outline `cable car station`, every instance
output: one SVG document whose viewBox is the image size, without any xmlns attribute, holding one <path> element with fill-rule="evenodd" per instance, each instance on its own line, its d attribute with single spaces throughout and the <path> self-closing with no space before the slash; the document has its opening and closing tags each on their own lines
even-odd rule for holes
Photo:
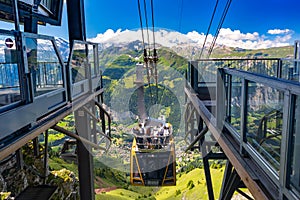
<svg viewBox="0 0 300 200">
<path fill-rule="evenodd" d="M 290 59 L 202 59 L 189 61 L 186 76 L 184 115 L 186 151 L 193 151 L 197 149 L 201 152 L 208 195 L 208 199 L 231 199 L 235 191 L 248 199 L 285 199 L 293 200 L 300 199 L 300 161 L 298 155 L 300 151 L 300 77 L 299 68 L 300 58 L 299 41 L 295 41 L 294 57 Z M 39 34 L 38 26 L 61 26 L 64 0 L 0 0 L 0 20 L 14 24 L 14 30 L 0 30 L 0 164 L 5 163 L 12 158 L 16 160 L 16 170 L 25 169 L 22 149 L 28 142 L 32 142 L 35 157 L 40 154 L 38 136 L 43 135 L 45 139 L 44 158 L 44 173 L 40 176 L 45 178 L 49 175 L 48 166 L 48 130 L 52 129 L 73 138 L 65 143 L 63 156 L 67 159 L 76 159 L 78 167 L 79 192 L 80 200 L 95 199 L 92 150 L 108 152 L 112 142 L 111 127 L 111 116 L 104 106 L 102 75 L 99 65 L 99 44 L 87 41 L 83 0 L 66 0 L 68 23 L 69 47 L 68 61 L 64 61 L 53 36 Z M 137 186 L 176 186 L 176 144 L 172 130 L 172 124 L 160 119 L 152 119 L 146 115 L 144 99 L 140 97 L 137 101 L 140 126 L 132 129 L 133 139 L 130 150 L 130 184 Z M 137 66 L 135 83 L 138 88 L 139 97 L 143 96 L 146 84 L 158 87 L 156 64 L 159 58 L 155 43 L 151 49 L 144 40 L 143 34 L 144 63 Z M 36 186 L 29 186 L 16 195 L 16 199 L 50 199 L 58 186 L 43 184 Z M 215 196 L 209 164 L 210 160 L 227 160 L 219 197 Z M 58 125 L 64 118 L 73 112 L 76 131 L 72 132 Z M 144 30 L 139 4 L 140 26 Z M 247 188 L 252 196 L 247 195 L 241 188 Z M 152 9 L 152 21 L 154 34 L 154 22 Z M 142 71 L 146 71 L 146 80 Z"/>
</svg>

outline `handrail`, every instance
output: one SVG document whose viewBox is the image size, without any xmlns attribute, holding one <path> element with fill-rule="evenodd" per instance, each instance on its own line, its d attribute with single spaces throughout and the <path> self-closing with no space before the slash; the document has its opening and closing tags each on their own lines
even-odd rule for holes
<svg viewBox="0 0 300 200">
<path fill-rule="evenodd" d="M 107 116 L 108 120 L 108 127 L 109 129 L 108 136 L 111 137 L 111 117 L 108 112 L 104 109 L 100 103 L 96 101 L 94 101 L 96 106 L 102 111 L 103 111 L 106 116 Z"/>
<path fill-rule="evenodd" d="M 268 60 L 268 61 L 270 60 L 279 61 L 282 59 L 280 58 L 212 58 L 208 59 L 199 59 L 195 61 L 245 61 L 249 60 L 254 61 L 258 60 L 259 61 Z"/>
<path fill-rule="evenodd" d="M 219 58 L 215 58 L 213 59 L 202 59 L 193 61 L 192 67 L 196 68 L 200 74 L 205 77 L 203 81 L 198 81 L 198 83 L 207 82 L 205 83 L 212 82 L 212 83 L 216 82 L 215 77 L 217 67 L 218 68 L 231 68 L 236 69 L 253 72 L 253 73 L 262 74 L 270 76 L 287 80 L 300 81 L 299 67 L 300 63 L 300 59 L 278 58 Z M 290 74 L 292 69 L 295 69 L 296 74 Z M 203 63 L 208 65 L 204 65 L 205 70 L 201 69 Z M 214 64 L 216 65 L 212 66 L 209 64 Z M 209 68 L 209 70 L 206 69 Z"/>
<path fill-rule="evenodd" d="M 98 149 L 106 151 L 106 148 L 104 148 L 92 142 L 87 139 L 76 134 L 61 127 L 57 125 L 55 125 L 51 127 L 53 129 L 57 131 L 65 134 L 73 138 L 75 138 L 75 139 L 87 144 L 96 149 Z"/>
<path fill-rule="evenodd" d="M 224 72 L 227 74 L 240 77 L 241 78 L 243 78 L 249 81 L 252 81 L 258 83 L 263 84 L 272 88 L 284 91 L 290 91 L 295 94 L 300 95 L 300 84 L 296 82 L 288 80 L 275 78 L 276 77 L 265 76 L 267 75 L 258 74 L 241 70 L 235 69 L 223 68 Z"/>
<path fill-rule="evenodd" d="M 208 128 L 206 125 L 205 128 L 202 130 L 201 131 L 190 145 L 186 148 L 185 152 L 186 152 L 193 148 L 193 147 L 196 143 L 196 142 L 200 140 L 204 137 L 208 130 Z"/>
<path fill-rule="evenodd" d="M 110 148 L 111 144 L 111 137 L 104 133 L 104 132 L 97 129 L 97 133 L 98 133 L 103 136 L 99 141 L 100 142 L 97 142 L 98 144 L 102 143 L 103 138 L 105 138 L 109 140 L 109 144 L 106 150 L 106 151 Z M 83 106 L 83 108 L 92 118 L 98 122 L 100 122 L 101 119 L 96 117 L 95 114 L 91 112 L 88 108 L 85 107 L 87 106 Z"/>
</svg>

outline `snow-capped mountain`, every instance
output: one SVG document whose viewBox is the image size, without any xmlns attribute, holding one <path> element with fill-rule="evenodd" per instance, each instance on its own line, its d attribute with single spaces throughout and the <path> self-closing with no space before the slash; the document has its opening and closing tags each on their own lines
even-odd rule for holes
<svg viewBox="0 0 300 200">
<path fill-rule="evenodd" d="M 96 38 L 89 39 L 90 41 L 104 44 L 105 46 L 116 45 L 120 45 L 127 44 L 137 40 L 142 41 L 143 37 L 144 39 L 145 44 L 150 44 L 151 46 L 154 42 L 153 37 L 153 31 L 149 30 L 145 30 L 144 29 L 143 34 L 141 30 L 135 30 L 137 31 L 131 30 L 120 31 L 114 32 L 113 30 L 109 30 L 102 34 L 98 34 Z M 178 32 L 161 29 L 154 32 L 155 39 L 155 43 L 169 48 L 180 45 L 200 45 L 198 41 L 191 38 L 184 34 Z"/>
<path fill-rule="evenodd" d="M 59 50 L 63 60 L 66 61 L 68 60 L 69 54 L 70 53 L 69 46 L 69 42 L 66 40 L 62 38 L 55 38 L 56 44 Z"/>
<path fill-rule="evenodd" d="M 171 49 L 180 55 L 191 59 L 194 55 L 199 53 L 201 50 L 205 36 L 202 33 L 199 38 L 199 34 L 193 36 L 193 32 L 188 34 L 184 34 L 174 31 L 162 29 L 159 29 L 154 32 L 154 35 L 156 48 L 162 47 L 166 47 Z M 109 30 L 102 34 L 98 34 L 96 38 L 89 39 L 89 41 L 102 44 L 103 48 L 114 47 L 118 47 L 120 48 L 125 47 L 129 47 L 137 49 L 143 48 L 143 40 L 146 48 L 153 48 L 154 39 L 153 38 L 153 30 L 144 30 L 143 32 L 140 30 L 127 30 L 123 31 L 119 30 L 115 32 L 113 30 Z M 207 42 L 207 46 L 211 45 Z"/>
</svg>

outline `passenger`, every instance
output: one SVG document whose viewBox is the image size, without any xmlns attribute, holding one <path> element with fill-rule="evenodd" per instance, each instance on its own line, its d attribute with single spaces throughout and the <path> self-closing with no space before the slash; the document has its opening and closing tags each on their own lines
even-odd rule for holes
<svg viewBox="0 0 300 200">
<path fill-rule="evenodd" d="M 151 127 L 148 127 L 146 130 L 147 144 L 149 150 L 151 147 L 152 142 L 151 135 Z"/>
<path fill-rule="evenodd" d="M 168 141 L 169 139 L 169 131 L 167 127 L 165 125 L 164 127 L 164 133 L 163 131 L 164 139 L 164 144 L 166 144 L 170 141 Z"/>
<path fill-rule="evenodd" d="M 164 141 L 164 136 L 163 138 L 164 134 L 164 130 L 163 125 L 161 122 L 159 129 L 160 144 L 161 145 L 163 145 Z"/>
<path fill-rule="evenodd" d="M 159 136 L 158 131 L 158 129 L 156 128 L 154 128 L 153 133 L 153 137 L 154 135 L 153 140 L 153 144 L 157 145 L 158 139 L 158 134 Z"/>
<path fill-rule="evenodd" d="M 139 127 L 138 131 L 137 142 L 139 148 L 143 148 L 143 137 L 145 133 L 145 131 L 144 127 L 142 123 L 139 123 Z"/>
<path fill-rule="evenodd" d="M 172 134 L 172 125 L 169 123 L 167 123 L 166 126 L 169 131 L 169 134 Z"/>
</svg>

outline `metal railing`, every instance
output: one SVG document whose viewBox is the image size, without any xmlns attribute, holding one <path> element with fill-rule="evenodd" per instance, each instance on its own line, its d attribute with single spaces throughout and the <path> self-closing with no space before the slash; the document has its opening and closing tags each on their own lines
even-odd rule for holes
<svg viewBox="0 0 300 200">
<path fill-rule="evenodd" d="M 299 71 L 300 65 L 300 59 L 290 59 L 268 58 L 258 58 L 256 59 L 203 59 L 195 61 L 190 62 L 188 70 L 188 80 L 190 80 L 191 73 L 192 67 L 196 69 L 198 73 L 197 76 L 199 85 L 204 83 L 208 84 L 217 82 L 216 81 L 217 68 L 231 68 L 255 73 L 283 79 L 287 80 L 291 80 L 299 82 L 300 81 L 299 77 L 300 77 Z"/>
<path fill-rule="evenodd" d="M 224 117 L 225 121 L 224 124 L 227 129 L 239 142 L 241 153 L 250 155 L 273 181 L 279 187 L 283 190 L 286 196 L 291 196 L 292 192 L 287 184 L 283 189 L 281 183 L 290 183 L 290 172 L 300 167 L 291 164 L 287 155 L 292 155 L 291 150 L 296 148 L 292 140 L 293 137 L 299 137 L 299 133 L 292 133 L 292 129 L 295 119 L 292 115 L 295 104 L 295 99 L 300 96 L 300 85 L 290 80 L 282 80 L 276 78 L 235 69 L 218 69 L 223 79 L 225 99 L 218 96 L 219 105 L 222 105 L 227 109 Z M 231 125 L 232 113 L 226 107 L 225 103 L 231 105 L 233 100 L 230 95 L 232 86 L 230 80 L 233 77 L 238 77 L 242 80 L 241 85 L 240 114 L 239 118 L 240 124 L 240 130 Z M 300 192 L 298 186 L 296 193 Z M 220 116 L 219 121 L 223 118 Z"/>
<path fill-rule="evenodd" d="M 300 136 L 298 123 L 295 112 L 300 113 L 299 108 L 300 89 L 299 78 L 300 59 L 209 59 L 205 60 L 192 61 L 189 64 L 187 75 L 187 79 L 191 87 L 197 94 L 200 101 L 203 96 L 213 94 L 215 98 L 207 98 L 212 101 L 216 100 L 216 104 L 212 105 L 216 111 L 215 115 L 212 109 L 210 112 L 216 116 L 211 118 L 216 120 L 216 125 L 221 124 L 229 134 L 233 136 L 240 147 L 240 155 L 249 155 L 280 190 L 280 191 L 287 199 L 296 199 L 300 197 L 300 186 L 296 186 L 292 180 L 300 180 L 300 175 L 297 171 L 300 167 L 300 162 L 295 161 L 295 152 L 299 149 L 295 141 L 299 141 Z M 208 94 L 205 88 L 214 88 Z M 208 99 L 202 99 L 203 102 Z"/>
</svg>

